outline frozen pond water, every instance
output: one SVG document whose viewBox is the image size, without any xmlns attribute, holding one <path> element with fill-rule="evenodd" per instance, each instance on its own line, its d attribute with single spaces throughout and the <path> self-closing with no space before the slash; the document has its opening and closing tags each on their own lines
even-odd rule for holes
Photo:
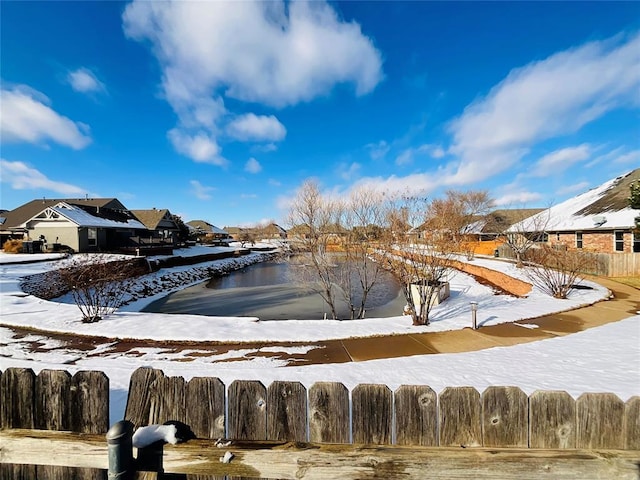
<svg viewBox="0 0 640 480">
<path fill-rule="evenodd" d="M 301 320 L 314 319 L 331 318 L 330 310 L 320 295 L 301 284 L 294 274 L 295 267 L 286 262 L 266 262 L 249 266 L 245 268 L 171 294 L 148 305 L 144 310 L 148 312 L 184 314 L 195 314 L 215 316 L 242 316 L 257 317 L 261 320 L 275 320 L 294 319 Z M 401 315 L 405 302 L 397 282 L 389 274 L 385 274 L 374 287 L 367 298 L 367 317 L 385 317 Z M 339 297 L 337 302 L 340 318 L 349 319 L 347 304 Z"/>
</svg>

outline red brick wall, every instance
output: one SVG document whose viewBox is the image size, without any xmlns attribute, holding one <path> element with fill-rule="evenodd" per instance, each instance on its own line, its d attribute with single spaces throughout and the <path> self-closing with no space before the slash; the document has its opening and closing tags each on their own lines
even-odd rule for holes
<svg viewBox="0 0 640 480">
<path fill-rule="evenodd" d="M 616 252 L 614 248 L 614 231 L 607 231 L 605 232 L 583 232 L 583 250 L 588 251 L 602 253 L 629 253 L 633 252 L 632 248 L 633 236 L 632 232 L 626 230 L 623 234 L 623 238 L 624 248 L 622 252 Z M 549 242 L 552 244 L 564 244 L 570 249 L 576 249 L 576 236 L 574 232 L 570 232 L 564 233 L 562 232 L 558 234 L 554 233 L 549 233 Z"/>
</svg>

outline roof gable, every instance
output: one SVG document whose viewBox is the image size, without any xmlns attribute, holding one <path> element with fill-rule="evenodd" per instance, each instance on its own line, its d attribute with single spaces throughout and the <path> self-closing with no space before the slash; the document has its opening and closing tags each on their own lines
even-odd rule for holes
<svg viewBox="0 0 640 480">
<path fill-rule="evenodd" d="M 131 213 L 142 223 L 150 230 L 154 230 L 158 228 L 161 222 L 172 222 L 175 227 L 175 223 L 168 209 L 154 209 L 156 208 L 148 210 L 131 210 Z"/>
<path fill-rule="evenodd" d="M 125 211 L 127 210 L 121 202 L 115 198 L 97 198 L 55 199 L 49 199 L 43 198 L 33 200 L 20 206 L 13 210 L 7 212 L 3 215 L 6 219 L 1 228 L 5 229 L 20 228 L 29 220 L 47 208 L 58 204 L 62 202 L 71 205 L 87 206 L 97 208 L 108 208 L 117 211 Z"/>
</svg>

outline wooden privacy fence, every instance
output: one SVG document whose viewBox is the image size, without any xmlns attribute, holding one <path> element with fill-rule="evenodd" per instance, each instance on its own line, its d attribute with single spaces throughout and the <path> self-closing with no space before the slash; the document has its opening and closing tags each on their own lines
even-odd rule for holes
<svg viewBox="0 0 640 480">
<path fill-rule="evenodd" d="M 317 382 L 307 390 L 301 383 L 277 381 L 266 387 L 258 381 L 234 381 L 227 387 L 217 378 L 199 377 L 186 381 L 181 377 L 166 377 L 161 370 L 141 368 L 132 373 L 125 417 L 135 427 L 175 420 L 188 424 L 199 439 L 160 450 L 160 461 L 150 470 L 190 474 L 171 478 L 212 479 L 231 475 L 255 478 L 539 478 L 640 478 L 640 396 L 632 397 L 625 403 L 612 393 L 585 393 L 576 400 L 563 391 L 536 391 L 529 397 L 517 387 L 489 387 L 481 393 L 470 387 L 445 388 L 439 395 L 427 386 L 404 385 L 392 392 L 386 385 L 368 384 L 358 385 L 351 391 L 337 382 Z M 74 419 L 84 418 L 100 436 L 14 430 L 0 430 L 0 462 L 105 467 L 107 454 L 105 437 L 108 380 L 99 372 L 80 372 L 71 377 L 65 372 L 42 371 L 36 378 L 30 370 L 7 369 L 0 378 L 0 407 L 2 429 L 33 428 L 82 431 Z M 40 477 L 41 467 L 19 467 L 0 465 L 4 468 L 34 468 L 35 475 L 6 475 L 2 478 L 75 478 L 70 475 Z M 218 461 L 227 449 L 236 456 L 227 465 Z M 234 440 L 222 449 L 216 447 L 216 440 L 223 438 Z M 58 452 L 49 460 L 39 460 L 48 451 Z M 49 416 L 69 420 L 44 421 Z M 136 469 L 149 469 L 139 460 Z"/>
<path fill-rule="evenodd" d="M 36 376 L 31 369 L 8 368 L 4 372 L 0 371 L 0 429 L 28 429 L 68 431 L 84 434 L 105 434 L 109 425 L 109 381 L 104 373 L 93 371 L 81 371 L 72 376 L 67 371 L 43 370 Z M 0 479 L 5 480 L 32 479 L 60 479 L 79 480 L 107 479 L 106 472 L 90 468 L 73 469 L 63 466 L 36 465 L 37 457 L 32 458 L 34 464 L 12 465 L 4 462 L 4 442 L 0 441 Z"/>
</svg>

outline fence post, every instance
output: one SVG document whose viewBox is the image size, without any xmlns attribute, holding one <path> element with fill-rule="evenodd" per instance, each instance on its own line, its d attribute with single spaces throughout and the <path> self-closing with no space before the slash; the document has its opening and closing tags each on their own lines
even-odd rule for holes
<svg viewBox="0 0 640 480">
<path fill-rule="evenodd" d="M 133 479 L 134 473 L 132 438 L 133 434 L 133 424 L 125 419 L 114 424 L 109 430 L 106 435 L 108 446 L 108 480 L 129 480 Z"/>
</svg>

